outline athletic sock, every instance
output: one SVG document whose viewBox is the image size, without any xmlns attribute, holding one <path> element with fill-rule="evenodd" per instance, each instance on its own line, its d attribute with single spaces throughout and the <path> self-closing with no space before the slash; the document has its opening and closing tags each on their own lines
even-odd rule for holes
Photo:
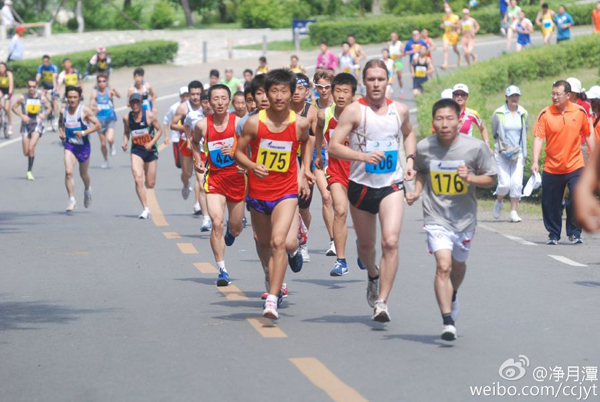
<svg viewBox="0 0 600 402">
<path fill-rule="evenodd" d="M 337 258 L 337 261 L 340 262 L 346 263 L 346 259 L 344 258 Z"/>
<path fill-rule="evenodd" d="M 219 270 L 222 271 L 227 272 L 226 267 L 225 269 L 225 264 L 224 260 L 222 261 L 217 261 L 217 265 Z"/>
<path fill-rule="evenodd" d="M 457 293 L 456 289 L 453 293 L 452 302 L 455 302 L 457 297 Z"/>
<path fill-rule="evenodd" d="M 75 197 L 71 197 L 70 196 L 69 201 L 75 201 Z"/>
<path fill-rule="evenodd" d="M 28 157 L 28 171 L 31 171 L 33 166 L 35 157 Z"/>
<path fill-rule="evenodd" d="M 443 325 L 450 325 L 454 326 L 455 324 L 453 319 L 452 318 L 450 313 L 448 314 L 444 314 L 442 315 L 443 321 Z"/>
<path fill-rule="evenodd" d="M 377 281 L 379 279 L 379 275 L 378 275 L 374 277 L 372 277 L 368 275 L 368 280 L 372 282 Z"/>
</svg>

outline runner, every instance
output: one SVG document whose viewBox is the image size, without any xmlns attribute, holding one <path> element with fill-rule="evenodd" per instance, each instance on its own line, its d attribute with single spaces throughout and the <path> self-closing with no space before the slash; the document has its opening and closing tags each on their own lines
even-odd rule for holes
<svg viewBox="0 0 600 402">
<path fill-rule="evenodd" d="M 347 236 L 348 188 L 350 169 L 350 161 L 329 157 L 327 165 L 323 167 L 322 147 L 327 148 L 342 112 L 351 104 L 357 89 L 358 82 L 352 74 L 340 73 L 332 81 L 334 103 L 329 107 L 318 111 L 317 123 L 315 132 L 317 156 L 314 164 L 320 169 L 324 169 L 326 174 L 328 186 L 333 202 L 334 215 L 333 226 L 333 235 L 336 253 L 336 260 L 329 276 L 341 276 L 349 273 L 345 253 Z M 346 138 L 343 143 L 348 147 L 350 139 Z M 359 261 L 359 267 L 364 270 L 364 265 Z"/>
<path fill-rule="evenodd" d="M 254 74 L 252 70 L 250 69 L 246 69 L 243 71 L 244 83 L 244 89 L 246 89 L 248 87 L 252 80 L 254 76 Z"/>
<path fill-rule="evenodd" d="M 84 193 L 84 207 L 88 209 L 92 201 L 92 191 L 88 172 L 91 149 L 89 135 L 101 129 L 102 126 L 92 110 L 84 105 L 81 101 L 81 88 L 73 86 L 67 86 L 65 92 L 68 104 L 61 113 L 59 119 L 59 135 L 64 144 L 65 184 L 69 198 L 69 202 L 66 209 L 67 212 L 72 212 L 76 207 L 75 193 L 73 173 L 73 167 L 78 161 L 80 176 L 85 185 Z"/>
<path fill-rule="evenodd" d="M 57 92 L 59 95 L 62 85 L 79 87 L 83 93 L 82 79 L 80 73 L 78 69 L 73 68 L 71 59 L 65 58 L 63 61 L 63 71 L 58 75 L 57 80 Z M 66 93 L 63 99 L 63 106 L 67 104 Z"/>
<path fill-rule="evenodd" d="M 28 158 L 28 169 L 26 175 L 27 180 L 33 181 L 34 177 L 32 171 L 35 155 L 35 148 L 44 131 L 44 126 L 43 122 L 45 115 L 44 111 L 49 111 L 51 107 L 47 100 L 41 96 L 38 90 L 36 80 L 30 78 L 27 82 L 27 92 L 20 96 L 12 106 L 11 111 L 22 119 L 21 129 L 23 150 L 24 155 Z"/>
<path fill-rule="evenodd" d="M 404 50 L 404 55 L 408 55 L 409 59 L 409 67 L 412 63 L 413 56 L 419 53 L 421 47 L 427 47 L 426 42 L 422 39 L 418 30 L 413 30 L 411 39 L 406 42 Z"/>
<path fill-rule="evenodd" d="M 415 97 L 420 95 L 423 90 L 423 84 L 433 75 L 434 71 L 433 66 L 428 55 L 428 49 L 425 47 L 421 47 L 418 55 L 412 59 L 411 68 L 411 76 L 413 79 L 413 94 Z"/>
<path fill-rule="evenodd" d="M 362 47 L 356 41 L 355 34 L 351 34 L 347 36 L 347 41 L 350 46 L 350 52 L 353 57 L 357 60 L 354 72 L 355 77 L 359 77 L 360 73 L 360 62 L 365 59 L 367 56 Z"/>
<path fill-rule="evenodd" d="M 97 74 L 104 73 L 108 78 L 112 71 L 112 61 L 110 55 L 107 51 L 105 47 L 99 47 L 96 49 L 97 53 L 89 60 L 84 76 L 87 77 L 94 66 L 97 70 Z"/>
<path fill-rule="evenodd" d="M 477 126 L 479 129 L 483 140 L 490 150 L 490 152 L 494 152 L 490 149 L 488 131 L 479 114 L 476 110 L 468 108 L 466 105 L 469 97 L 469 90 L 467 85 L 458 83 L 452 89 L 452 99 L 457 102 L 461 108 L 461 112 L 460 116 L 461 126 L 458 132 L 472 137 L 473 125 Z"/>
<path fill-rule="evenodd" d="M 410 206 L 423 194 L 423 214 L 429 252 L 436 257 L 436 272 L 434 283 L 436 298 L 443 318 L 442 340 L 452 341 L 457 338 L 455 323 L 458 317 L 459 307 L 457 292 L 465 276 L 466 270 L 466 263 L 477 223 L 477 210 L 476 187 L 487 188 L 494 186 L 496 171 L 496 166 L 492 156 L 480 140 L 462 135 L 458 132 L 459 125 L 460 107 L 454 100 L 443 99 L 436 102 L 433 107 L 433 122 L 436 134 L 420 141 L 417 146 L 417 155 L 414 167 L 418 173 L 414 192 L 407 193 L 406 199 Z"/>
<path fill-rule="evenodd" d="M 50 56 L 44 55 L 42 59 L 43 64 L 39 65 L 35 80 L 42 86 L 43 96 L 47 98 L 52 105 L 52 109 L 56 117 L 58 114 L 58 106 L 57 99 L 59 94 L 55 91 L 58 87 L 58 68 L 50 62 Z"/>
<path fill-rule="evenodd" d="M 460 53 L 458 49 L 459 37 L 458 31 L 459 29 L 459 17 L 452 13 L 452 9 L 448 3 L 445 3 L 444 8 L 445 14 L 442 18 L 443 22 L 440 27 L 444 29 L 443 44 L 444 61 L 441 67 L 443 70 L 448 68 L 449 48 L 451 45 L 457 56 L 457 66 L 460 67 L 461 61 Z"/>
<path fill-rule="evenodd" d="M 171 123 L 179 106 L 184 103 L 189 99 L 188 86 L 182 86 L 179 90 L 179 96 L 180 100 L 171 105 L 163 120 L 163 132 L 170 134 L 165 136 L 164 141 L 165 145 L 172 144 L 174 155 L 174 161 L 177 168 L 181 169 L 181 158 L 179 146 L 180 136 L 181 138 L 181 132 L 176 130 L 171 130 Z M 176 123 L 180 126 L 184 125 L 183 122 L 180 120 Z M 182 177 L 182 182 L 184 182 Z"/>
<path fill-rule="evenodd" d="M 262 254 L 261 260 L 268 256 L 270 287 L 263 314 L 267 318 L 278 319 L 278 299 L 284 279 L 286 267 L 286 252 L 291 269 L 297 273 L 302 267 L 302 259 L 298 249 L 297 229 L 298 221 L 298 193 L 302 194 L 308 191 L 302 175 L 298 175 L 297 161 L 295 157 L 300 141 L 304 147 L 309 135 L 309 122 L 288 109 L 296 84 L 296 77 L 291 71 L 283 69 L 275 69 L 266 74 L 265 87 L 270 107 L 249 118 L 243 129 L 242 134 L 235 149 L 234 159 L 248 171 L 248 186 L 249 190 L 247 200 L 251 212 L 252 222 Z M 244 153 L 249 145 L 251 150 L 251 159 Z"/>
<path fill-rule="evenodd" d="M 397 33 L 393 31 L 390 35 L 391 40 L 388 44 L 388 49 L 389 55 L 395 64 L 395 70 L 398 82 L 400 89 L 400 97 L 403 98 L 403 83 L 402 79 L 403 61 L 402 63 L 403 51 L 402 42 L 400 41 Z"/>
<path fill-rule="evenodd" d="M 104 73 L 100 73 L 96 75 L 97 85 L 92 94 L 90 101 L 90 108 L 95 112 L 97 117 L 103 127 L 98 131 L 101 144 L 101 150 L 104 160 L 100 168 L 105 169 L 109 168 L 107 141 L 109 146 L 111 156 L 116 156 L 116 149 L 114 146 L 114 141 L 115 129 L 117 118 L 114 107 L 114 96 L 121 97 L 112 87 L 108 86 L 108 76 Z"/>
<path fill-rule="evenodd" d="M 342 42 L 342 52 L 339 57 L 339 65 L 341 72 L 353 74 L 356 77 L 357 71 L 358 60 L 350 51 L 350 44 L 347 42 Z"/>
<path fill-rule="evenodd" d="M 543 39 L 544 44 L 549 44 L 555 25 L 554 21 L 556 16 L 555 12 L 548 8 L 550 7 L 545 3 L 541 5 L 542 9 L 538 13 L 535 21 L 537 25 L 541 28 Z"/>
<path fill-rule="evenodd" d="M 393 59 L 390 58 L 389 50 L 385 47 L 382 51 L 382 60 L 385 64 L 388 70 L 388 84 L 386 90 L 386 98 L 391 99 L 393 94 L 393 85 L 394 77 L 396 72 L 396 64 Z"/>
<path fill-rule="evenodd" d="M 534 28 L 530 20 L 525 17 L 525 13 L 520 10 L 517 25 L 516 24 L 517 39 L 516 51 L 520 52 L 526 47 L 530 46 L 531 44 L 530 34 L 533 33 Z"/>
<path fill-rule="evenodd" d="M 469 65 L 477 62 L 477 56 L 474 52 L 475 41 L 475 37 L 480 28 L 479 23 L 472 17 L 470 15 L 469 8 L 462 9 L 463 17 L 460 21 L 460 33 L 462 34 L 463 42 L 463 51 L 465 60 L 467 63 Z"/>
<path fill-rule="evenodd" d="M 329 152 L 332 157 L 351 161 L 348 191 L 348 198 L 351 204 L 350 208 L 357 239 L 358 256 L 367 268 L 368 272 L 367 300 L 370 306 L 374 308 L 373 320 L 380 322 L 390 321 L 387 303 L 399 263 L 398 246 L 403 215 L 404 181 L 412 180 L 415 174 L 413 167 L 416 139 L 410 122 L 408 109 L 404 104 L 385 99 L 385 87 L 387 83 L 387 69 L 381 60 L 371 60 L 364 66 L 363 77 L 366 87 L 366 96 L 348 106 L 340 118 L 329 145 Z M 376 264 L 376 246 L 377 214 L 381 227 L 381 246 L 383 254 L 378 268 Z M 402 141 L 407 155 L 406 169 L 404 170 L 398 160 L 399 148 Z M 348 136 L 350 141 L 350 147 L 344 145 Z"/>
<path fill-rule="evenodd" d="M 13 74 L 8 68 L 7 64 L 3 62 L 0 62 L 0 96 L 1 102 L 0 107 L 4 108 L 6 114 L 5 118 L 7 119 L 7 133 L 9 138 L 13 134 L 12 123 L 12 115 L 10 111 L 10 105 L 14 87 L 14 81 Z"/>
<path fill-rule="evenodd" d="M 212 86 L 220 83 L 220 74 L 218 70 L 214 69 L 211 69 L 209 75 L 209 83 L 203 87 L 207 91 Z"/>
<path fill-rule="evenodd" d="M 233 106 L 237 117 L 240 118 L 244 117 L 247 113 L 245 97 L 244 92 L 240 91 L 237 91 L 233 96 Z"/>
<path fill-rule="evenodd" d="M 127 106 L 131 108 L 131 104 L 129 102 L 132 94 L 140 94 L 142 101 L 142 107 L 144 111 L 151 111 L 153 115 L 156 115 L 156 102 L 157 94 L 153 88 L 149 83 L 144 80 L 145 74 L 143 67 L 139 67 L 134 70 L 133 74 L 134 78 L 134 83 L 130 87 L 128 91 L 128 102 Z"/>
<path fill-rule="evenodd" d="M 150 211 L 148 207 L 146 195 L 146 188 L 153 189 L 155 185 L 158 159 L 158 150 L 156 144 L 162 134 L 162 130 L 158 121 L 150 110 L 143 110 L 143 96 L 139 93 L 132 93 L 128 101 L 131 111 L 123 117 L 124 129 L 124 133 L 122 149 L 127 152 L 129 139 L 131 137 L 132 141 L 131 150 L 131 166 L 136 188 L 136 192 L 144 209 L 138 217 L 140 219 L 150 219 Z"/>
<path fill-rule="evenodd" d="M 255 100 L 252 94 L 251 85 L 247 85 L 244 91 L 244 94 L 245 102 L 247 113 L 247 114 L 251 113 L 257 109 L 257 105 Z"/>
<path fill-rule="evenodd" d="M 256 70 L 256 73 L 257 75 L 264 74 L 268 73 L 269 69 L 266 57 L 262 56 L 259 59 L 259 65 Z"/>
<path fill-rule="evenodd" d="M 299 60 L 298 56 L 294 55 L 293 54 L 290 58 L 290 62 L 289 69 L 293 72 L 297 74 L 297 73 L 301 73 L 306 75 L 307 73 L 306 69 L 301 65 L 299 64 Z"/>
<path fill-rule="evenodd" d="M 520 11 L 521 13 L 521 8 L 517 4 L 517 0 L 510 0 L 509 6 L 506 13 L 505 17 L 505 22 L 507 25 L 506 48 L 506 52 L 510 51 L 512 44 L 512 39 L 518 22 L 519 16 Z"/>
<path fill-rule="evenodd" d="M 243 170 L 239 169 L 232 157 L 236 139 L 235 126 L 238 119 L 235 115 L 228 113 L 228 107 L 230 103 L 231 93 L 226 85 L 220 84 L 211 87 L 208 94 L 214 113 L 197 122 L 192 141 L 196 171 L 200 174 L 206 174 L 205 185 L 205 191 L 207 195 L 208 212 L 213 223 L 211 232 L 210 243 L 219 271 L 217 286 L 228 286 L 231 282 L 224 260 L 225 252 L 225 246 L 231 246 L 243 229 L 244 203 L 246 192 L 245 176 Z M 202 141 L 209 153 L 206 158 L 206 166 L 201 157 L 202 152 L 199 145 Z M 225 236 L 223 230 L 225 208 L 229 216 Z"/>
</svg>

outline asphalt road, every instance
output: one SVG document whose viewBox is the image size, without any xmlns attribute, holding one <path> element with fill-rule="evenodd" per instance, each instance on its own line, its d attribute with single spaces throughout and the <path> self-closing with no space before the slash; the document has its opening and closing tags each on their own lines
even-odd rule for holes
<svg viewBox="0 0 600 402">
<path fill-rule="evenodd" d="M 471 387 L 500 385 L 517 387 L 580 384 L 566 379 L 567 367 L 598 366 L 600 356 L 598 311 L 600 283 L 596 245 L 545 247 L 535 239 L 514 240 L 480 227 L 474 242 L 467 277 L 459 293 L 461 316 L 457 323 L 460 339 L 450 344 L 440 340 L 441 320 L 433 292 L 434 259 L 426 251 L 419 204 L 407 209 L 401 237 L 399 272 L 389 304 L 392 322 L 384 325 L 372 322 L 365 296 L 366 274 L 357 268 L 353 231 L 349 230 L 348 255 L 350 274 L 339 279 L 328 276 L 335 259 L 324 255 L 328 239 L 320 215 L 319 197 L 312 203 L 313 223 L 309 239 L 310 261 L 299 274 L 287 273 L 290 295 L 280 310 L 280 320 L 274 324 L 260 318 L 262 310 L 263 274 L 254 249 L 251 230 L 247 228 L 225 254 L 233 286 L 218 289 L 215 285 L 216 272 L 207 234 L 199 234 L 200 221 L 191 215 L 193 200 L 181 200 L 179 175 L 169 147 L 160 154 L 157 184 L 151 205 L 154 220 L 137 220 L 141 207 L 135 195 L 128 154 L 118 153 L 108 171 L 99 169 L 102 160 L 97 139 L 92 139 L 91 174 L 94 201 L 90 209 L 83 209 L 83 184 L 76 175 L 76 195 L 80 207 L 68 216 L 64 211 L 67 201 L 64 185 L 63 151 L 56 133 L 46 132 L 37 149 L 34 183 L 25 180 L 26 161 L 18 143 L 0 142 L 0 326 L 0 401 L 259 401 L 281 399 L 292 401 L 464 401 L 473 398 Z M 508 358 L 519 361 L 520 355 L 528 356 L 527 376 L 517 381 L 503 380 L 498 370 Z M 168 73 L 152 80 L 161 94 L 171 94 L 192 76 Z M 565 380 L 533 381 L 534 367 L 564 367 Z M 489 46 L 478 49 L 483 59 L 498 52 L 499 46 L 492 40 Z M 161 115 L 175 99 L 159 100 Z M 118 72 L 114 82 L 127 81 L 130 73 Z M 597 385 L 597 381 L 582 381 L 582 386 Z M 202 65 L 195 73 L 206 77 Z"/>
</svg>

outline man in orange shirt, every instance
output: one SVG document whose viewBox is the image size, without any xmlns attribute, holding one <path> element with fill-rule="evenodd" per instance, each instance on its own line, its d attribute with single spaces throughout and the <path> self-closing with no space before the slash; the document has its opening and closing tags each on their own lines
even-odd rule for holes
<svg viewBox="0 0 600 402">
<path fill-rule="evenodd" d="M 594 33 L 600 33 L 600 0 L 596 5 L 596 7 L 592 12 L 591 16 L 592 22 L 592 24 L 594 28 Z"/>
<path fill-rule="evenodd" d="M 584 162 L 581 146 L 581 136 L 590 137 L 590 131 L 589 123 L 585 110 L 569 101 L 568 95 L 571 91 L 570 85 L 567 81 L 559 80 L 552 87 L 552 98 L 553 104 L 541 111 L 533 130 L 534 138 L 532 171 L 533 175 L 539 172 L 539 159 L 543 144 L 546 139 L 546 157 L 542 177 L 542 208 L 544 224 L 549 234 L 547 245 L 558 245 L 562 228 L 562 203 L 565 187 L 569 187 L 569 195 L 565 205 L 567 215 L 566 230 L 569 241 L 573 244 L 582 244 L 581 229 L 574 222 L 574 213 L 571 198 L 578 180 L 583 170 Z M 591 136 L 587 142 L 594 148 L 594 140 Z"/>
</svg>

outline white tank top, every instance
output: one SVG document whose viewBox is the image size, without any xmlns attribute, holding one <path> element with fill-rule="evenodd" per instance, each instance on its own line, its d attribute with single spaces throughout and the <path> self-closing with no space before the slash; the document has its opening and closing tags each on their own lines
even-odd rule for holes
<svg viewBox="0 0 600 402">
<path fill-rule="evenodd" d="M 192 106 L 190 100 L 186 101 L 188 112 L 185 119 L 184 120 L 184 124 L 193 129 L 198 121 L 201 120 L 205 118 L 202 107 L 197 108 L 199 109 L 194 110 Z"/>
<path fill-rule="evenodd" d="M 399 155 L 399 149 L 402 143 L 401 132 L 402 122 L 394 102 L 389 103 L 385 115 L 378 115 L 369 107 L 362 103 L 363 98 L 359 102 L 361 113 L 361 122 L 358 128 L 350 133 L 350 147 L 354 150 L 367 153 L 378 150 L 384 152 L 385 158 L 377 165 L 372 165 L 359 161 L 351 161 L 350 180 L 356 183 L 375 188 L 387 187 L 403 181 L 403 170 Z"/>
<path fill-rule="evenodd" d="M 394 45 L 393 42 L 390 42 L 388 50 L 389 50 L 390 58 L 394 60 L 397 60 L 401 58 L 402 52 L 402 43 L 399 39 Z"/>
</svg>

